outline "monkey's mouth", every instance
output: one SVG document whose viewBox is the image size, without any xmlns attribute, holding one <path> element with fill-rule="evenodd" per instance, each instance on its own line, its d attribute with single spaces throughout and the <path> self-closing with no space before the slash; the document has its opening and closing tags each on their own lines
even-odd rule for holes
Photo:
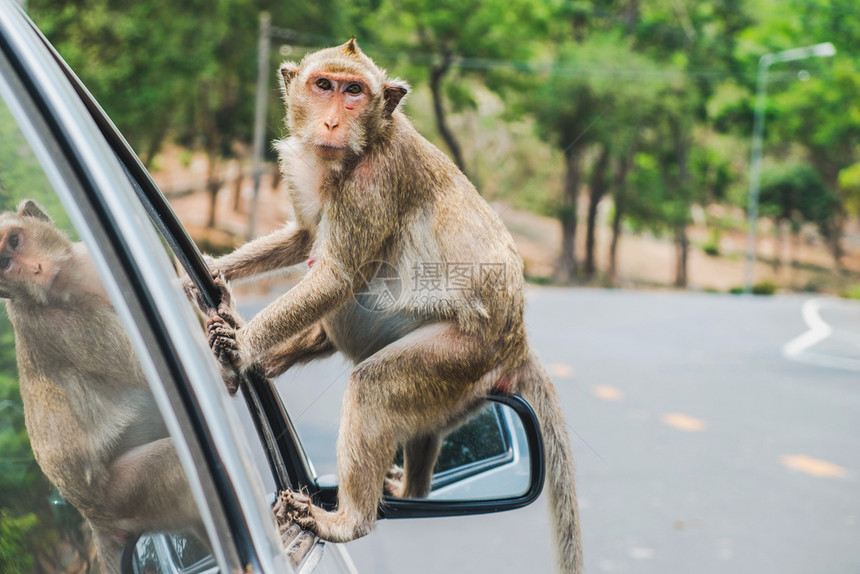
<svg viewBox="0 0 860 574">
<path fill-rule="evenodd" d="M 335 160 L 340 159 L 346 154 L 346 148 L 342 147 L 324 144 L 315 144 L 314 149 L 319 157 L 324 160 Z"/>
</svg>

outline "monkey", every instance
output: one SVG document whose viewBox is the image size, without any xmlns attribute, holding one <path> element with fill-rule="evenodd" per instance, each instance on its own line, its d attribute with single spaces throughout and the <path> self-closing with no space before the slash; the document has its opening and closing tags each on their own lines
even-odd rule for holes
<svg viewBox="0 0 860 574">
<path fill-rule="evenodd" d="M 35 459 L 46 476 L 89 523 L 104 572 L 119 574 L 123 547 L 146 531 L 191 531 L 206 540 L 199 513 L 173 442 L 160 415 L 140 364 L 131 358 L 136 354 L 97 274 L 95 264 L 83 243 L 73 241 L 54 225 L 50 217 L 33 200 L 23 200 L 16 211 L 0 213 L 0 298 L 5 299 L 6 311 L 13 328 L 25 422 Z"/>
<path fill-rule="evenodd" d="M 275 507 L 279 522 L 293 521 L 329 541 L 345 542 L 367 534 L 373 528 L 382 492 L 418 499 L 429 494 L 431 474 L 444 432 L 463 420 L 489 392 L 519 393 L 536 409 L 546 447 L 548 488 L 560 573 L 579 573 L 582 569 L 580 531 L 570 442 L 555 387 L 528 343 L 524 322 L 523 263 L 511 236 L 495 212 L 451 160 L 419 134 L 399 107 L 410 87 L 377 66 L 352 39 L 343 45 L 307 54 L 300 63 L 286 62 L 280 68 L 289 135 L 275 144 L 296 217 L 283 228 L 250 242 L 211 263 L 223 279 L 224 304 L 206 311 L 210 346 L 219 362 L 241 371 L 260 364 L 271 377 L 295 364 L 339 351 L 354 363 L 344 395 L 337 446 L 338 506 L 332 513 L 314 505 L 306 495 L 285 491 Z M 245 324 L 233 309 L 227 284 L 307 261 L 308 269 L 301 281 Z M 387 296 L 388 305 L 376 307 L 360 297 L 369 291 Z M 390 467 L 398 444 L 404 447 L 403 469 Z M 387 289 L 387 279 L 406 285 L 396 294 Z"/>
</svg>

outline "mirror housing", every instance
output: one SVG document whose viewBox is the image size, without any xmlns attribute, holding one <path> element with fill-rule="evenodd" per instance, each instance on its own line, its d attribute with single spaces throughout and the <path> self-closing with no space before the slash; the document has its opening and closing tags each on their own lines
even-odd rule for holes
<svg viewBox="0 0 860 574">
<path fill-rule="evenodd" d="M 488 459 L 465 464 L 454 470 L 445 470 L 434 474 L 434 491 L 426 498 L 421 499 L 384 496 L 378 510 L 378 518 L 399 518 L 444 517 L 491 513 L 521 508 L 534 502 L 542 491 L 545 478 L 545 458 L 543 442 L 537 417 L 529 404 L 518 395 L 492 394 L 486 397 L 487 403 L 504 406 L 509 415 L 516 417 L 517 437 L 508 437 L 517 444 L 508 444 L 509 453 L 493 455 Z M 466 481 L 513 463 L 514 451 L 528 469 L 527 485 L 515 493 L 501 495 L 490 498 L 473 498 L 467 497 L 450 500 L 443 496 L 434 496 L 434 492 L 441 492 Z M 335 509 L 337 502 L 337 486 L 317 484 L 317 491 L 312 495 L 319 504 L 328 509 Z"/>
</svg>

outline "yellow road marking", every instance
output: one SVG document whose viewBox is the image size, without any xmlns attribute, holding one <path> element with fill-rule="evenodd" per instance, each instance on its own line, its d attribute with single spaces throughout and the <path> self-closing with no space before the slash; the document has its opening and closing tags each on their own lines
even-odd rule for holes
<svg viewBox="0 0 860 574">
<path fill-rule="evenodd" d="M 592 387 L 591 391 L 594 396 L 600 399 L 608 401 L 616 401 L 624 398 L 624 393 L 619 389 L 606 385 L 599 385 Z"/>
<path fill-rule="evenodd" d="M 708 425 L 703 421 L 681 413 L 669 413 L 661 415 L 661 421 L 666 425 L 681 430 L 689 432 L 697 432 L 705 430 Z"/>
<path fill-rule="evenodd" d="M 549 366 L 550 375 L 562 378 L 570 378 L 572 375 L 572 369 L 570 366 L 563 364 L 553 364 Z"/>
<path fill-rule="evenodd" d="M 844 478 L 848 473 L 846 469 L 835 464 L 808 456 L 801 454 L 783 455 L 780 458 L 780 463 L 788 468 L 818 477 L 833 478 Z"/>
</svg>

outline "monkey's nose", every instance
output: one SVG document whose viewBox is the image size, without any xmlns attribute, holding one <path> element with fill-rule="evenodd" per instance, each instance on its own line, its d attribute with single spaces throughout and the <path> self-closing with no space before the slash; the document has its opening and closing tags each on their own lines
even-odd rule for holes
<svg viewBox="0 0 860 574">
<path fill-rule="evenodd" d="M 334 130 L 339 124 L 339 121 L 337 117 L 333 117 L 328 119 L 324 121 L 324 124 L 328 129 L 330 131 Z"/>
</svg>

